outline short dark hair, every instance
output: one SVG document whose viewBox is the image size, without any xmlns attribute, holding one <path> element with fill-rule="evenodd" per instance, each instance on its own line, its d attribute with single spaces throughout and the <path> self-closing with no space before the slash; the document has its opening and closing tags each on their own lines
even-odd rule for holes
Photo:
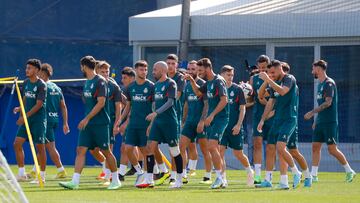
<svg viewBox="0 0 360 203">
<path fill-rule="evenodd" d="M 169 59 L 170 60 L 174 60 L 178 62 L 178 56 L 175 54 L 170 54 L 166 57 L 167 61 Z"/>
<path fill-rule="evenodd" d="M 96 65 L 97 65 L 98 62 L 97 62 L 93 56 L 83 56 L 85 57 L 81 58 L 80 63 L 82 66 L 86 66 L 91 69 L 94 70 Z"/>
<path fill-rule="evenodd" d="M 135 64 L 135 66 L 134 64 L 135 69 L 139 67 L 148 67 L 148 65 L 146 61 L 144 60 L 138 60 Z"/>
<path fill-rule="evenodd" d="M 272 67 L 282 67 L 282 65 L 280 61 L 278 60 L 272 60 L 267 67 L 268 68 L 270 69 Z"/>
<path fill-rule="evenodd" d="M 27 65 L 31 65 L 35 67 L 39 70 L 41 69 L 41 61 L 38 59 L 29 59 L 26 64 Z"/>
<path fill-rule="evenodd" d="M 285 62 L 281 62 L 281 64 L 283 71 L 288 73 L 289 71 L 290 73 L 290 65 L 289 64 Z"/>
<path fill-rule="evenodd" d="M 124 67 L 121 73 L 122 75 L 126 75 L 130 77 L 135 77 L 136 75 L 136 74 L 133 68 L 129 67 Z"/>
<path fill-rule="evenodd" d="M 197 64 L 197 61 L 196 60 L 192 60 L 187 63 L 189 64 Z"/>
<path fill-rule="evenodd" d="M 266 55 L 261 55 L 257 58 L 256 62 L 258 63 L 262 63 L 267 62 L 265 63 L 270 64 L 270 58 Z"/>
<path fill-rule="evenodd" d="M 231 66 L 229 65 L 225 65 L 221 68 L 220 73 L 221 74 L 225 72 L 229 72 L 234 70 L 235 69 Z"/>
<path fill-rule="evenodd" d="M 41 65 L 41 71 L 45 72 L 48 76 L 49 77 L 51 77 L 53 74 L 53 70 L 52 66 L 48 63 L 44 63 L 42 64 Z"/>
<path fill-rule="evenodd" d="M 197 64 L 198 66 L 202 66 L 206 68 L 211 68 L 212 70 L 212 64 L 209 58 L 203 58 L 199 60 L 198 59 Z"/>
<path fill-rule="evenodd" d="M 327 62 L 324 60 L 317 60 L 319 61 L 315 61 L 313 64 L 313 66 L 317 66 L 322 68 L 324 70 L 328 69 L 327 68 Z"/>
</svg>

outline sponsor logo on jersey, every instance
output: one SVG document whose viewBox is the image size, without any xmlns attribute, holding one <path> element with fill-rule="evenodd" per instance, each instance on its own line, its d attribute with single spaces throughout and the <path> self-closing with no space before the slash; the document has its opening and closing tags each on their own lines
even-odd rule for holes
<svg viewBox="0 0 360 203">
<path fill-rule="evenodd" d="M 155 100 L 160 100 L 164 98 L 164 95 L 160 93 L 155 93 Z"/>
<path fill-rule="evenodd" d="M 88 91 L 86 91 L 83 93 L 84 97 L 88 98 L 92 97 L 92 93 Z"/>
<path fill-rule="evenodd" d="M 48 115 L 51 117 L 59 117 L 57 112 L 48 112 Z"/>
<path fill-rule="evenodd" d="M 26 91 L 28 92 L 25 92 L 25 97 L 27 98 L 31 98 L 35 99 L 36 98 L 36 94 L 30 91 Z"/>
<path fill-rule="evenodd" d="M 138 95 L 133 95 L 132 98 L 133 102 L 134 101 L 142 102 L 147 100 L 147 97 L 146 96 L 141 94 L 136 94 Z"/>
<path fill-rule="evenodd" d="M 198 97 L 195 95 L 189 95 L 187 98 L 187 100 L 191 102 L 192 101 L 198 101 Z"/>
</svg>

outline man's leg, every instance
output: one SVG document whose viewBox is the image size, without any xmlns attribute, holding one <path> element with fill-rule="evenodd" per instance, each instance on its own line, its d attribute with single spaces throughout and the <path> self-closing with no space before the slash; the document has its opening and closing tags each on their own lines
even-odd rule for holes
<svg viewBox="0 0 360 203">
<path fill-rule="evenodd" d="M 21 137 L 16 137 L 13 146 L 19 171 L 17 177 L 18 181 L 25 181 L 27 178 L 25 171 L 24 160 L 24 156 L 23 145 L 26 140 L 25 138 Z"/>
<path fill-rule="evenodd" d="M 288 151 L 286 147 L 286 143 L 281 141 L 278 141 L 276 145 L 277 151 L 279 155 L 279 157 L 281 161 L 280 173 L 281 175 L 280 184 L 280 188 L 283 184 L 284 188 L 288 188 L 287 171 L 287 167 L 284 165 L 286 164 L 290 167 L 292 172 L 294 176 L 293 188 L 295 188 L 299 185 L 301 178 L 301 172 L 300 172 L 295 164 L 293 159 L 291 155 Z"/>
<path fill-rule="evenodd" d="M 182 135 L 180 138 L 180 142 L 179 147 L 180 145 L 180 150 L 183 161 L 183 170 L 182 174 L 183 178 L 187 178 L 186 171 L 186 166 L 188 162 L 187 152 L 186 150 L 189 146 L 191 142 L 191 140 L 186 136 Z"/>
<path fill-rule="evenodd" d="M 255 174 L 255 184 L 260 184 L 261 182 L 261 170 L 263 150 L 263 138 L 260 136 L 255 136 L 253 140 L 254 146 L 253 144 L 254 150 L 253 155 Z"/>
<path fill-rule="evenodd" d="M 211 169 L 212 167 L 211 156 L 208 149 L 208 140 L 205 138 L 201 138 L 197 140 L 199 141 L 198 142 L 203 155 L 205 168 L 205 174 L 202 182 L 200 183 L 208 184 L 210 183 L 211 185 Z"/>
<path fill-rule="evenodd" d="M 58 171 L 58 175 L 57 173 L 56 178 L 66 178 L 67 175 L 61 161 L 60 156 L 56 148 L 55 142 L 50 142 L 45 144 L 46 148 L 49 154 L 51 159 L 55 165 Z"/>
</svg>

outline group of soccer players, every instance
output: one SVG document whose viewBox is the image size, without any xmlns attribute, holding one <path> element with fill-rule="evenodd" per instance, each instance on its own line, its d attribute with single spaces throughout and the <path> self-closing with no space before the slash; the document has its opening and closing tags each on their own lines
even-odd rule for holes
<svg viewBox="0 0 360 203">
<path fill-rule="evenodd" d="M 89 149 L 95 159 L 102 163 L 104 174 L 101 178 L 109 190 L 120 189 L 129 161 L 136 175 L 135 187 L 146 188 L 164 184 L 165 180 L 170 179 L 170 188 L 179 188 L 188 182 L 188 175 L 192 176 L 196 167 L 197 155 L 196 145 L 199 144 L 204 159 L 205 173 L 201 184 L 209 184 L 211 189 L 227 188 L 225 151 L 228 147 L 233 150 L 233 154 L 243 166 L 247 174 L 247 186 L 252 187 L 272 187 L 272 176 L 277 154 L 279 159 L 280 181 L 278 188 L 283 189 L 290 189 L 287 173 L 289 167 L 293 175 L 293 188 L 299 187 L 303 175 L 305 187 L 311 187 L 313 181 L 317 183 L 321 144 L 327 143 L 329 153 L 337 159 L 345 169 L 347 182 L 351 182 L 356 174 L 351 168 L 345 157 L 337 147 L 338 138 L 337 91 L 335 81 L 326 75 L 327 63 L 322 60 L 312 63 L 312 74 L 320 81 L 317 96 L 318 106 L 303 116 L 307 121 L 315 117 L 313 125 L 314 132 L 313 141 L 312 168 L 310 172 L 306 161 L 297 147 L 298 127 L 299 89 L 287 63 L 276 60 L 270 61 L 269 57 L 262 55 L 257 59 L 257 70 L 249 81 L 254 93 L 246 96 L 242 86 L 233 82 L 235 68 L 229 65 L 223 65 L 219 74 L 215 74 L 210 59 L 206 58 L 189 62 L 186 70 L 181 71 L 178 67 L 178 56 L 171 54 L 163 61 L 158 61 L 153 65 L 152 72 L 155 83 L 147 79 L 148 65 L 146 61 L 140 60 L 135 63 L 134 68 L 127 67 L 122 70 L 123 90 L 110 75 L 110 65 L 105 61 L 99 61 L 90 56 L 83 57 L 80 61 L 81 70 L 86 78 L 82 96 L 85 107 L 85 118 L 78 123 L 79 134 L 74 173 L 71 181 L 58 183 L 63 187 L 69 189 L 79 189 L 80 175 L 85 163 L 86 153 Z M 59 154 L 56 149 L 54 133 L 59 122 L 59 108 L 63 114 L 63 134 L 69 133 L 67 110 L 61 89 L 49 80 L 53 73 L 52 67 L 48 64 L 42 64 L 38 59 L 29 59 L 26 68 L 26 79 L 23 85 L 23 99 L 31 133 L 37 150 L 41 177 L 45 182 L 46 148 L 58 170 L 57 178 L 63 178 L 67 175 L 61 163 Z M 254 171 L 243 151 L 244 139 L 243 121 L 246 113 L 253 113 L 254 143 Z M 20 126 L 14 143 L 14 147 L 19 168 L 18 180 L 23 181 L 28 179 L 24 166 L 24 154 L 21 146 L 28 139 L 21 114 L 17 123 Z M 122 134 L 121 158 L 119 170 L 112 150 L 117 134 Z M 158 145 L 162 143 L 168 144 L 171 161 L 171 173 L 167 168 L 163 159 L 163 154 Z M 266 140 L 266 162 L 265 180 L 261 179 L 262 150 Z M 246 112 L 246 107 L 254 104 L 254 112 Z M 212 170 L 217 176 L 213 182 L 211 176 Z M 302 172 L 297 168 L 294 160 L 298 162 Z M 35 166 L 30 176 L 35 178 Z M 14 113 L 19 112 L 19 107 L 15 107 Z"/>
</svg>

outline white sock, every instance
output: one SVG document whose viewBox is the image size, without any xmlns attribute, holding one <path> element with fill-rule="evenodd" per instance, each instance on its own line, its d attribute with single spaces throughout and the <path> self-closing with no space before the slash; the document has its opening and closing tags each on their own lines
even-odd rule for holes
<svg viewBox="0 0 360 203">
<path fill-rule="evenodd" d="M 182 183 L 182 173 L 178 173 L 180 174 L 176 173 L 176 182 Z"/>
<path fill-rule="evenodd" d="M 120 165 L 120 166 L 118 170 L 120 175 L 124 176 L 126 173 L 127 165 L 121 164 Z"/>
<path fill-rule="evenodd" d="M 346 173 L 352 172 L 353 171 L 348 163 L 342 166 L 344 167 Z"/>
<path fill-rule="evenodd" d="M 110 169 L 106 168 L 105 171 L 105 175 L 104 179 L 109 180 L 110 179 L 110 175 L 111 173 Z"/>
<path fill-rule="evenodd" d="M 301 173 L 298 169 L 295 163 L 294 165 L 291 169 L 292 173 L 294 174 L 301 175 Z"/>
<path fill-rule="evenodd" d="M 171 171 L 171 175 L 170 179 L 176 179 L 176 171 Z"/>
<path fill-rule="evenodd" d="M 280 183 L 287 185 L 288 185 L 288 175 L 281 175 L 280 178 Z"/>
<path fill-rule="evenodd" d="M 187 171 L 188 170 L 184 169 L 183 168 L 182 177 L 187 177 Z"/>
<path fill-rule="evenodd" d="M 134 167 L 137 172 L 137 174 L 143 174 L 144 173 L 139 163 L 136 163 L 138 164 L 134 166 Z"/>
<path fill-rule="evenodd" d="M 120 183 L 120 182 L 117 171 L 113 172 L 112 172 L 108 169 L 106 170 L 109 170 L 109 175 L 111 172 L 112 183 Z"/>
<path fill-rule="evenodd" d="M 153 170 L 154 175 L 155 174 L 159 174 L 160 172 L 159 168 L 157 164 L 155 164 Z"/>
<path fill-rule="evenodd" d="M 45 179 L 45 171 L 40 171 L 40 177 L 43 179 Z"/>
<path fill-rule="evenodd" d="M 305 178 L 311 178 L 311 177 L 308 167 L 307 169 L 302 171 L 304 175 Z"/>
<path fill-rule="evenodd" d="M 266 171 L 265 174 L 265 180 L 271 183 L 272 181 L 272 175 L 273 171 Z"/>
<path fill-rule="evenodd" d="M 56 169 L 58 170 L 56 171 L 60 172 L 64 171 L 64 167 L 62 166 Z"/>
<path fill-rule="evenodd" d="M 21 176 L 25 176 L 25 167 L 19 167 L 18 170 L 18 175 Z"/>
<path fill-rule="evenodd" d="M 168 169 L 166 167 L 165 163 L 161 163 L 163 164 L 158 164 L 159 169 L 161 173 L 168 173 Z"/>
<path fill-rule="evenodd" d="M 205 172 L 204 178 L 205 177 L 211 179 L 211 172 Z"/>
<path fill-rule="evenodd" d="M 257 176 L 261 176 L 261 164 L 254 164 L 255 171 L 255 175 Z"/>
<path fill-rule="evenodd" d="M 73 175 L 72 182 L 77 185 L 79 184 L 80 180 L 80 174 L 78 173 L 74 173 Z"/>
<path fill-rule="evenodd" d="M 105 174 L 106 165 L 106 162 L 104 160 L 103 162 L 101 162 L 102 166 L 102 170 Z"/>
<path fill-rule="evenodd" d="M 248 175 L 249 174 L 253 172 L 253 171 L 251 167 L 252 166 L 249 166 L 245 168 L 245 169 Z"/>
<path fill-rule="evenodd" d="M 222 174 L 222 176 L 223 180 L 227 180 L 226 176 L 226 172 L 224 171 Z"/>
<path fill-rule="evenodd" d="M 189 159 L 189 169 L 192 170 L 196 170 L 197 162 L 197 160 L 193 160 Z"/>
<path fill-rule="evenodd" d="M 316 166 L 312 166 L 311 175 L 314 176 L 318 176 L 318 168 L 320 167 Z"/>
<path fill-rule="evenodd" d="M 223 180 L 221 172 L 221 170 L 215 170 L 217 178 L 221 179 L 222 180 Z"/>
</svg>

